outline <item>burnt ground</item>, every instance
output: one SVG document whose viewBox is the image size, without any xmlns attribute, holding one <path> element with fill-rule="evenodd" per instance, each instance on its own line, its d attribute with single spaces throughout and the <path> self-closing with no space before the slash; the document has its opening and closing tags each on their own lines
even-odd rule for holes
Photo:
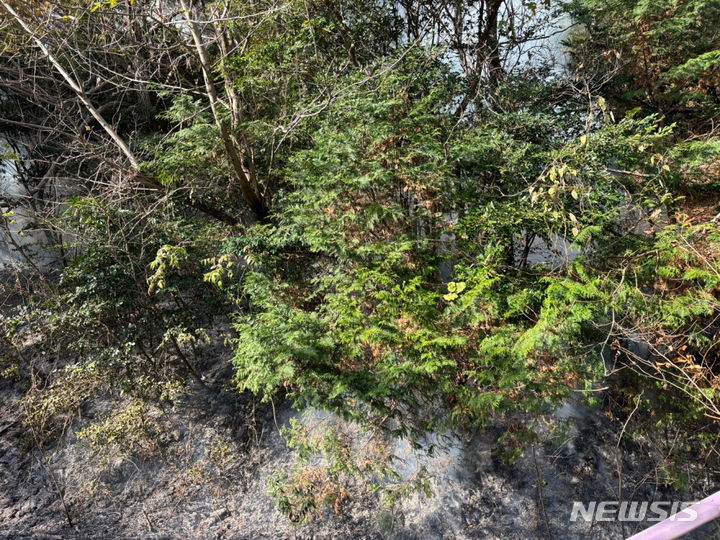
<svg viewBox="0 0 720 540">
<path fill-rule="evenodd" d="M 291 524 L 278 510 L 268 494 L 268 481 L 277 470 L 287 470 L 295 459 L 275 427 L 296 414 L 286 405 L 277 405 L 276 410 L 234 390 L 213 386 L 186 395 L 166 412 L 155 446 L 128 458 L 112 451 L 100 456 L 74 433 L 102 408 L 100 401 L 78 418 L 74 427 L 39 451 L 21 420 L 18 401 L 25 390 L 19 382 L 0 381 L 0 538 L 408 538 L 566 538 L 624 538 L 644 526 L 636 524 L 569 522 L 572 501 L 618 500 L 619 486 L 626 500 L 695 500 L 717 489 L 718 472 L 698 466 L 688 471 L 693 477 L 690 493 L 677 493 L 663 486 L 657 467 L 643 443 L 625 436 L 617 448 L 618 426 L 599 411 L 569 404 L 554 416 L 568 419 L 570 429 L 561 444 L 537 444 L 512 465 L 496 455 L 492 448 L 503 429 L 500 425 L 474 434 L 454 435 L 433 456 L 417 450 L 408 461 L 425 464 L 434 474 L 432 498 L 415 496 L 389 509 L 367 496 L 352 497 L 337 515 L 331 510 L 326 517 L 304 525 Z M 399 441 L 396 452 L 410 454 Z M 697 537 L 708 537 L 711 527 Z"/>
<path fill-rule="evenodd" d="M 280 513 L 268 493 L 268 481 L 278 470 L 288 470 L 296 460 L 277 429 L 297 414 L 285 403 L 273 407 L 212 381 L 231 380 L 228 358 L 212 358 L 208 389 L 196 388 L 176 401 L 159 419 L 161 427 L 151 446 L 129 456 L 118 449 L 98 454 L 75 433 L 108 410 L 101 399 L 80 412 L 64 434 L 45 443 L 41 451 L 23 421 L 20 399 L 27 390 L 23 383 L 0 378 L 0 538 L 157 538 L 209 539 L 224 538 L 361 538 L 606 539 L 625 538 L 651 523 L 569 522 L 572 501 L 684 501 L 697 500 L 720 489 L 720 471 L 700 461 L 689 461 L 682 472 L 688 480 L 685 491 L 672 490 L 663 479 L 664 454 L 647 438 L 623 430 L 623 422 L 608 417 L 604 408 L 589 409 L 570 403 L 551 417 L 568 420 L 569 434 L 558 444 L 546 443 L 527 448 L 523 456 L 510 465 L 492 450 L 506 426 L 499 425 L 474 433 L 452 434 L 432 457 L 423 452 L 410 453 L 408 462 L 425 464 L 434 474 L 432 498 L 415 496 L 389 509 L 362 493 L 350 499 L 337 514 L 330 510 L 324 519 L 297 526 Z M 718 197 L 688 197 L 684 208 L 692 222 L 709 222 L 717 214 Z M 720 537 L 719 526 L 711 524 L 696 533 L 695 538 Z M 407 456 L 407 445 L 397 442 L 397 453 Z"/>
</svg>

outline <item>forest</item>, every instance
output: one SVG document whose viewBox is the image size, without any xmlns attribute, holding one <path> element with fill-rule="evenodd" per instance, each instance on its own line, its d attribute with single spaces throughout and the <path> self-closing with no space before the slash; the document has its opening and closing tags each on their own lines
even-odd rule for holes
<svg viewBox="0 0 720 540">
<path fill-rule="evenodd" d="M 652 525 L 652 519 L 572 521 L 572 501 L 698 501 L 720 489 L 720 0 L 0 0 L 0 538 L 625 538 Z M 698 539 L 720 530 L 711 523 Z"/>
</svg>

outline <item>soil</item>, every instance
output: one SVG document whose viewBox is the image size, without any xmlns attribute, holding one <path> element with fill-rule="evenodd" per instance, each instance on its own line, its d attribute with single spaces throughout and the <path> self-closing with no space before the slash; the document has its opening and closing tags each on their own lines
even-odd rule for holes
<svg viewBox="0 0 720 540">
<path fill-rule="evenodd" d="M 718 472 L 695 467 L 691 492 L 681 494 L 663 486 L 657 471 L 657 462 L 642 444 L 623 436 L 618 446 L 619 426 L 597 410 L 569 403 L 551 417 L 568 423 L 567 437 L 559 444 L 536 444 L 511 464 L 492 451 L 505 428 L 500 424 L 473 434 L 457 434 L 434 438 L 435 451 L 413 450 L 399 440 L 394 452 L 405 457 L 408 469 L 424 464 L 433 474 L 433 497 L 414 496 L 389 509 L 367 495 L 353 497 L 336 513 L 330 510 L 325 517 L 303 525 L 292 524 L 278 509 L 268 493 L 268 481 L 278 470 L 288 470 L 296 460 L 276 428 L 297 415 L 288 404 L 262 405 L 248 395 L 210 383 L 207 388 L 188 393 L 163 415 L 163 428 L 154 445 L 128 458 L 118 454 L 97 455 L 75 432 L 104 410 L 100 401 L 86 411 L 64 435 L 38 449 L 21 420 L 19 401 L 24 389 L 22 384 L 2 379 L 0 393 L 0 538 L 181 538 L 185 539 L 316 538 L 415 538 L 552 539 L 624 538 L 650 524 L 570 521 L 572 501 L 619 500 L 619 487 L 625 500 L 696 500 L 717 489 Z M 213 377 L 223 381 L 229 367 L 221 363 Z M 698 537 L 707 537 L 707 528 Z"/>
</svg>

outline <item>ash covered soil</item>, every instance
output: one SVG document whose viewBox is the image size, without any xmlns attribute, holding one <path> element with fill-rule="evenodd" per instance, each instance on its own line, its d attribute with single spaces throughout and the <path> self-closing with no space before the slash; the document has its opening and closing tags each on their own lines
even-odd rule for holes
<svg viewBox="0 0 720 540">
<path fill-rule="evenodd" d="M 40 452 L 22 421 L 19 400 L 25 389 L 20 383 L 4 380 L 0 382 L 0 538 L 415 538 L 553 539 L 624 538 L 650 524 L 570 521 L 572 501 L 615 500 L 697 500 L 717 489 L 718 472 L 695 467 L 691 490 L 682 494 L 664 487 L 649 448 L 624 436 L 617 445 L 622 426 L 605 417 L 602 412 L 568 404 L 554 416 L 568 419 L 570 428 L 562 444 L 537 444 L 511 465 L 492 451 L 503 430 L 502 424 L 476 433 L 451 436 L 431 455 L 398 442 L 396 452 L 405 456 L 408 467 L 424 464 L 433 474 L 434 497 L 414 496 L 388 509 L 371 496 L 352 496 L 337 513 L 330 510 L 324 518 L 299 526 L 279 512 L 268 492 L 268 481 L 279 470 L 289 470 L 296 459 L 276 428 L 298 415 L 287 405 L 270 406 L 258 403 L 249 396 L 212 383 L 180 398 L 163 416 L 163 429 L 154 446 L 127 459 L 117 455 L 98 455 L 75 432 L 104 411 L 100 401 L 88 407 Z M 211 380 L 227 380 L 227 366 L 218 368 Z M 707 538 L 715 528 L 705 528 L 696 537 Z"/>
</svg>

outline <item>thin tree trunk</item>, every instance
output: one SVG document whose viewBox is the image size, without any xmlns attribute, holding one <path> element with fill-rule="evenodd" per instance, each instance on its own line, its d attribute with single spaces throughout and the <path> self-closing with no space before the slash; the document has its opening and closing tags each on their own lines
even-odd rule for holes
<svg viewBox="0 0 720 540">
<path fill-rule="evenodd" d="M 209 103 L 212 113 L 229 160 L 245 200 L 258 219 L 263 219 L 267 214 L 267 209 L 259 195 L 254 188 L 251 173 L 244 163 L 243 156 L 234 141 L 231 133 L 227 125 L 227 120 L 221 117 L 219 109 L 220 102 L 215 84 L 213 79 L 212 64 L 198 27 L 193 16 L 191 6 L 188 0 L 181 0 L 181 4 L 200 62 Z"/>
</svg>

